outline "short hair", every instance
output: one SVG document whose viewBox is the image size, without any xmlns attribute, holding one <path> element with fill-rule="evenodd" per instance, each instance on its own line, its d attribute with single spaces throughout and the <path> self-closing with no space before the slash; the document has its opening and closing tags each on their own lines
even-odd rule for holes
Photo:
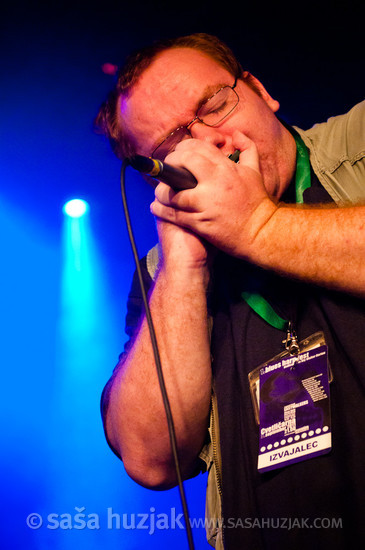
<svg viewBox="0 0 365 550">
<path fill-rule="evenodd" d="M 95 132 L 104 135 L 108 138 L 113 151 L 120 160 L 136 153 L 135 146 L 131 138 L 125 131 L 119 112 L 119 101 L 121 97 L 126 97 L 142 74 L 146 70 L 159 54 L 168 49 L 185 48 L 192 48 L 206 54 L 233 75 L 235 79 L 242 78 L 257 92 L 254 85 L 249 79 L 253 77 L 247 72 L 243 73 L 242 67 L 229 47 L 217 37 L 206 33 L 197 33 L 185 36 L 157 41 L 151 45 L 138 50 L 130 55 L 118 71 L 117 82 L 102 105 L 94 122 Z"/>
</svg>

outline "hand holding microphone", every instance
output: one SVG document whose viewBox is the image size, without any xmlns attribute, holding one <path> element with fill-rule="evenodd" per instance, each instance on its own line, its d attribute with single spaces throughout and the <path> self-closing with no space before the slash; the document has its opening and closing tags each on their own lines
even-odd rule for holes
<svg viewBox="0 0 365 550">
<path fill-rule="evenodd" d="M 197 140 L 194 144 L 189 140 L 183 142 L 172 159 L 175 166 L 185 166 L 193 171 L 199 183 L 195 188 L 182 193 L 172 190 L 171 183 L 158 185 L 155 192 L 155 198 L 150 207 L 151 213 L 157 218 L 189 231 L 218 249 L 230 255 L 248 259 L 252 257 L 253 243 L 252 235 L 256 234 L 257 230 L 265 226 L 278 207 L 268 195 L 260 169 L 260 161 L 255 143 L 242 132 L 236 131 L 232 137 L 232 145 L 240 151 L 238 164 L 229 162 L 220 149 L 212 144 Z"/>
</svg>

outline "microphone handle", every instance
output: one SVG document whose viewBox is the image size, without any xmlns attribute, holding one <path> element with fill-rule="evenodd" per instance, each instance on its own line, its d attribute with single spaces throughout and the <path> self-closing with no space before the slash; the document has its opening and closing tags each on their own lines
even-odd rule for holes
<svg viewBox="0 0 365 550">
<path fill-rule="evenodd" d="M 157 176 L 158 179 L 168 184 L 176 190 L 193 189 L 197 184 L 197 180 L 191 172 L 185 168 L 181 167 L 177 168 L 165 163 L 160 162 L 162 161 L 157 161 L 160 166 L 160 171 Z"/>
<path fill-rule="evenodd" d="M 130 165 L 135 169 L 142 173 L 146 174 L 168 184 L 175 190 L 192 189 L 197 185 L 197 181 L 194 175 L 188 170 L 182 167 L 174 167 L 157 159 L 140 155 L 136 155 L 129 159 Z M 227 158 L 229 158 L 234 162 L 239 162 L 239 157 L 240 151 L 237 150 Z"/>
<path fill-rule="evenodd" d="M 197 184 L 197 180 L 190 171 L 182 167 L 174 167 L 157 159 L 140 155 L 135 155 L 129 160 L 132 167 L 140 172 L 150 176 L 166 183 L 176 190 L 190 189 L 195 187 Z"/>
</svg>

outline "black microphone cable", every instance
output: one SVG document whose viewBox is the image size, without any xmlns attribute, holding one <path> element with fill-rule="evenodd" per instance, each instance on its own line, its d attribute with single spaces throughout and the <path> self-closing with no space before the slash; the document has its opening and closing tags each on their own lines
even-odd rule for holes
<svg viewBox="0 0 365 550">
<path fill-rule="evenodd" d="M 128 234 L 131 245 L 141 290 L 144 307 L 152 345 L 158 378 L 167 420 L 171 446 L 175 467 L 182 506 L 187 535 L 189 550 L 194 550 L 194 545 L 185 492 L 182 480 L 176 440 L 175 430 L 173 420 L 170 404 L 168 398 L 162 370 L 160 356 L 155 331 L 144 284 L 135 239 L 133 233 L 126 197 L 125 186 L 125 177 L 126 169 L 131 163 L 129 159 L 125 159 L 122 164 L 121 173 L 121 190 L 124 213 L 127 227 Z"/>
</svg>

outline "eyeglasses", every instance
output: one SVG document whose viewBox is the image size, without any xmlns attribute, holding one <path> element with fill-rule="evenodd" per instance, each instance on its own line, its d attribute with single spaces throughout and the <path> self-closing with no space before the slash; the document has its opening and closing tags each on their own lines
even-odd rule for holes
<svg viewBox="0 0 365 550">
<path fill-rule="evenodd" d="M 175 150 L 177 144 L 187 136 L 191 136 L 190 127 L 194 122 L 198 121 L 209 127 L 214 127 L 220 124 L 225 118 L 229 116 L 236 107 L 239 101 L 239 97 L 235 89 L 237 82 L 237 78 L 232 86 L 224 86 L 217 91 L 200 106 L 196 112 L 195 116 L 188 124 L 179 127 L 167 136 L 154 150 L 151 156 L 156 159 L 163 161 L 168 154 Z"/>
</svg>

